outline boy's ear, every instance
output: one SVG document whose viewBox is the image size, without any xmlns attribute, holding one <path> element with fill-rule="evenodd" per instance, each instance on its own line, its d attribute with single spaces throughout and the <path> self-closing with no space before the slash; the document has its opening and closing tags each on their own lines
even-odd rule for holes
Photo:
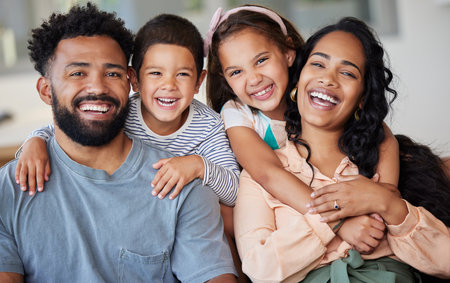
<svg viewBox="0 0 450 283">
<path fill-rule="evenodd" d="M 128 75 L 132 88 L 134 92 L 139 92 L 139 85 L 136 71 L 131 67 L 129 67 L 128 70 Z"/>
<path fill-rule="evenodd" d="M 206 70 L 202 70 L 202 72 L 200 74 L 196 83 L 195 90 L 195 94 L 197 94 L 199 92 L 201 85 L 205 78 L 207 73 Z"/>
<path fill-rule="evenodd" d="M 52 103 L 52 96 L 51 83 L 49 78 L 45 77 L 40 77 L 37 82 L 36 87 L 37 90 L 40 96 L 41 100 L 43 100 L 46 104 L 51 105 Z"/>
</svg>

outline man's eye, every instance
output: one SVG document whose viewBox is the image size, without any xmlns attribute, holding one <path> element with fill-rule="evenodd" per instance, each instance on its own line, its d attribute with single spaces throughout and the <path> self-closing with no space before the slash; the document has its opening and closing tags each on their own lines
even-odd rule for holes
<svg viewBox="0 0 450 283">
<path fill-rule="evenodd" d="M 107 75 L 109 77 L 121 77 L 121 74 L 116 72 L 108 72 Z"/>
<path fill-rule="evenodd" d="M 74 72 L 69 75 L 71 76 L 81 76 L 84 74 L 81 72 Z"/>
</svg>

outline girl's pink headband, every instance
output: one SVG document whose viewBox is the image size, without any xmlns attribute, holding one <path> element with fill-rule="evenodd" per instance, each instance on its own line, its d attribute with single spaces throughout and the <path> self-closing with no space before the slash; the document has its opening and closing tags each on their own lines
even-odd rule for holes
<svg viewBox="0 0 450 283">
<path fill-rule="evenodd" d="M 227 19 L 230 15 L 242 10 L 252 11 L 260 13 L 266 15 L 279 24 L 280 27 L 284 35 L 287 36 L 287 30 L 285 25 L 283 21 L 278 14 L 268 9 L 262 7 L 252 6 L 244 6 L 235 8 L 228 11 L 222 15 L 222 8 L 218 8 L 214 14 L 211 20 L 209 25 L 209 29 L 206 35 L 204 42 L 204 56 L 206 57 L 211 44 L 213 34 L 221 23 Z"/>
</svg>

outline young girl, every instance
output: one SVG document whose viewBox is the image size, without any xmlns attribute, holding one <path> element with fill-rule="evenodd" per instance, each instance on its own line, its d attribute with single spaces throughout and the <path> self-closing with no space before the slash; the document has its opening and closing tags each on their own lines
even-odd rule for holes
<svg viewBox="0 0 450 283">
<path fill-rule="evenodd" d="M 280 148 L 284 145 L 287 137 L 285 129 L 284 112 L 288 105 L 295 104 L 289 97 L 289 91 L 293 86 L 296 79 L 295 66 L 303 50 L 304 41 L 291 23 L 271 10 L 258 6 L 243 6 L 231 10 L 222 15 L 220 8 L 213 17 L 205 42 L 209 52 L 208 56 L 207 95 L 209 105 L 216 111 L 221 112 L 227 134 L 232 148 L 240 165 L 259 183 L 276 198 L 300 212 L 306 213 L 306 204 L 312 191 L 309 186 L 284 169 L 273 150 Z M 381 182 L 391 184 L 395 189 L 398 179 L 398 151 L 396 141 L 386 127 L 387 138 L 383 141 L 380 157 L 380 164 L 383 164 L 383 172 L 378 172 L 382 177 Z"/>
<path fill-rule="evenodd" d="M 243 265 L 243 270 L 253 281 L 324 282 L 415 282 L 415 277 L 409 265 L 427 273 L 443 277 L 450 277 L 450 253 L 450 229 L 422 207 L 415 207 L 400 197 L 398 193 L 369 179 L 378 171 L 377 153 L 384 138 L 383 122 L 389 106 L 385 91 L 396 97 L 396 92 L 389 87 L 392 77 L 390 70 L 384 66 L 383 49 L 368 26 L 356 19 L 344 18 L 336 24 L 321 29 L 308 40 L 305 47 L 298 84 L 294 92 L 297 105 L 287 105 L 286 119 L 289 141 L 277 153 L 286 170 L 311 185 L 314 190 L 308 213 L 299 213 L 270 194 L 246 173 L 242 171 L 237 202 L 234 211 L 236 242 Z M 347 239 L 352 234 L 358 234 L 363 244 L 352 245 Z M 384 234 L 384 223 L 367 215 L 374 213 L 380 215 L 387 226 L 388 234 Z M 359 230 L 354 230 L 354 221 L 361 223 L 364 219 L 366 226 Z M 366 251 L 365 245 L 372 247 Z"/>
<path fill-rule="evenodd" d="M 154 164 L 154 168 L 159 170 L 152 183 L 154 195 L 163 198 L 171 190 L 170 198 L 175 198 L 183 186 L 197 177 L 203 179 L 203 184 L 211 187 L 222 203 L 228 206 L 234 205 L 237 191 L 239 170 L 225 133 L 220 116 L 205 105 L 193 98 L 197 93 L 206 73 L 203 69 L 203 40 L 196 27 L 186 19 L 173 15 L 164 14 L 156 17 L 145 24 L 137 33 L 132 61 L 133 68 L 129 73 L 133 89 L 136 93 L 130 97 L 130 110 L 124 130 L 128 135 L 135 136 L 157 145 L 171 152 L 178 157 L 162 160 Z M 21 184 L 22 190 L 26 190 L 26 178 L 30 184 L 30 195 L 34 194 L 34 181 L 38 180 L 38 192 L 43 190 L 43 179 L 45 169 L 47 178 L 50 170 L 45 144 L 40 138 L 32 138 L 24 144 L 16 171 L 16 181 Z M 52 133 L 52 128 L 32 133 L 44 138 Z"/>
</svg>

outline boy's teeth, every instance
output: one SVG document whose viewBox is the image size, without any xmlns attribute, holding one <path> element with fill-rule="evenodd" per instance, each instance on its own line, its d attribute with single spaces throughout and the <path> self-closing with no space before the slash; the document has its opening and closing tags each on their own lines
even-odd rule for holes
<svg viewBox="0 0 450 283">
<path fill-rule="evenodd" d="M 312 92 L 311 91 L 310 96 L 320 98 L 320 99 L 328 101 L 334 104 L 336 104 L 339 102 L 334 98 L 332 97 L 327 95 L 320 92 Z"/>
<path fill-rule="evenodd" d="M 166 98 L 157 98 L 157 102 L 161 105 L 165 106 L 169 106 L 173 105 L 176 101 L 176 99 Z"/>
<path fill-rule="evenodd" d="M 91 111 L 102 112 L 104 113 L 108 111 L 108 107 L 103 105 L 98 105 L 84 104 L 80 106 L 80 110 L 85 111 Z"/>
<path fill-rule="evenodd" d="M 253 95 L 257 96 L 261 96 L 263 95 L 272 89 L 273 85 L 272 85 L 267 88 Z"/>
</svg>

